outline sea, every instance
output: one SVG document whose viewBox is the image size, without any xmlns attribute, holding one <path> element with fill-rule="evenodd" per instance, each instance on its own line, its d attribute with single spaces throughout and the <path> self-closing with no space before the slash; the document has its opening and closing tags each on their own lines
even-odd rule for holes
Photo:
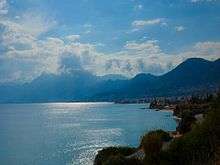
<svg viewBox="0 0 220 165">
<path fill-rule="evenodd" d="M 98 102 L 96 103 L 82 103 L 48 103 L 26 104 L 0 104 L 0 164 L 3 165 L 92 165 L 96 154 L 100 150 L 105 147 L 112 146 L 124 146 L 137 147 L 139 144 L 141 136 L 145 133 L 152 130 L 161 129 L 169 131 L 174 131 L 177 124 L 170 111 L 158 111 L 149 109 L 149 104 L 119 104 Z"/>
</svg>

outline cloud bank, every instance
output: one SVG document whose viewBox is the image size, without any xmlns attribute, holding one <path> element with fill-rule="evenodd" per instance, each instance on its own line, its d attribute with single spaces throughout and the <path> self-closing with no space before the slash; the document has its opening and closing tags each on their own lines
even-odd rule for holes
<svg viewBox="0 0 220 165">
<path fill-rule="evenodd" d="M 0 20 L 0 82 L 9 82 L 13 81 L 20 82 L 24 82 L 32 80 L 44 72 L 48 73 L 59 74 L 63 72 L 67 72 L 72 69 L 80 69 L 87 70 L 98 75 L 112 74 L 116 73 L 131 76 L 142 72 L 156 74 L 156 75 L 165 73 L 176 66 L 187 58 L 198 57 L 213 60 L 219 58 L 220 50 L 220 42 L 206 41 L 208 42 L 198 42 L 180 53 L 173 54 L 164 52 L 160 46 L 160 42 L 156 40 L 136 41 L 127 41 L 121 49 L 112 53 L 106 53 L 98 50 L 97 45 L 86 42 L 81 42 L 81 36 L 77 34 L 70 34 L 60 37 L 47 35 L 50 30 L 54 28 L 59 24 L 56 20 L 49 18 L 41 13 L 24 12 L 23 15 L 17 17 L 16 19 L 7 17 L 7 7 L 8 5 L 5 0 L 0 0 L 0 15 L 2 16 Z M 136 28 L 142 28 L 146 26 L 160 25 L 165 22 L 161 19 L 155 19 L 151 20 L 140 20 L 132 22 L 132 26 Z M 176 31 L 183 31 L 185 28 L 181 26 L 176 27 Z M 90 28 L 90 24 L 85 26 Z"/>
</svg>

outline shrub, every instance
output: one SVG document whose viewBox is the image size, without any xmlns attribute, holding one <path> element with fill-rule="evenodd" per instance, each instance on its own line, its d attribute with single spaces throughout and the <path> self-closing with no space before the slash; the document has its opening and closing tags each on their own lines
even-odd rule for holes
<svg viewBox="0 0 220 165">
<path fill-rule="evenodd" d="M 143 148 L 144 151 L 146 156 L 145 155 L 144 163 L 147 164 L 153 165 L 154 164 L 158 164 L 160 160 L 159 159 L 159 155 L 161 151 L 163 143 L 163 142 L 168 141 L 171 139 L 168 133 L 162 130 L 155 130 L 157 131 L 152 131 L 142 137 L 141 143 L 140 147 Z"/>
<path fill-rule="evenodd" d="M 123 156 L 119 155 L 115 156 L 113 156 L 109 157 L 107 161 L 102 164 L 105 165 L 144 165 L 141 163 L 142 162 L 136 159 L 127 159 Z"/>
<path fill-rule="evenodd" d="M 94 165 L 103 165 L 103 163 L 107 161 L 111 158 L 113 159 L 112 161 L 116 160 L 114 159 L 119 159 L 119 157 L 121 161 L 121 156 L 127 156 L 133 154 L 135 151 L 136 153 L 136 148 L 124 147 L 108 147 L 103 149 L 99 151 L 98 152 L 98 153 L 95 158 L 94 163 Z M 120 156 L 118 157 L 114 158 L 116 157 L 113 156 Z"/>
<path fill-rule="evenodd" d="M 127 163 L 125 157 L 120 155 L 115 155 L 117 156 L 111 156 L 107 159 L 108 160 L 104 162 L 103 165 L 127 165 Z"/>
<path fill-rule="evenodd" d="M 141 140 L 140 147 L 140 148 L 143 147 L 143 144 L 146 143 L 149 137 L 149 136 L 153 135 L 151 136 L 156 136 L 163 142 L 167 142 L 171 140 L 171 138 L 169 134 L 169 133 L 166 132 L 162 130 L 154 130 L 156 131 L 151 131 L 144 135 Z"/>
<path fill-rule="evenodd" d="M 169 149 L 167 153 L 167 157 L 162 157 L 170 162 L 170 164 L 189 165 L 209 165 L 214 164 L 214 162 L 216 158 L 217 151 L 220 146 L 220 102 L 219 98 L 213 103 L 212 108 L 212 110 L 207 114 L 205 119 L 204 122 L 198 125 L 195 125 L 191 131 L 187 133 L 182 137 L 173 141 L 171 144 Z"/>
<path fill-rule="evenodd" d="M 194 123 L 196 119 L 195 118 L 191 112 L 187 111 L 186 111 L 182 114 L 182 118 L 177 128 L 177 132 L 178 131 L 182 134 L 183 134 L 190 131 L 193 123 Z"/>
</svg>

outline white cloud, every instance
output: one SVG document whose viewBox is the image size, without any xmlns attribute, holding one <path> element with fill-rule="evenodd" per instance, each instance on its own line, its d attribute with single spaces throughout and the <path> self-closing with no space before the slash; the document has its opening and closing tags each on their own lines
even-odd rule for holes
<svg viewBox="0 0 220 165">
<path fill-rule="evenodd" d="M 92 28 L 92 25 L 90 24 L 84 24 L 83 27 L 86 28 Z"/>
<path fill-rule="evenodd" d="M 183 26 L 176 26 L 175 29 L 177 32 L 180 32 L 185 30 L 185 27 Z"/>
<path fill-rule="evenodd" d="M 6 15 L 8 12 L 7 5 L 8 7 L 7 1 L 5 0 L 0 0 L 0 17 L 2 15 Z"/>
<path fill-rule="evenodd" d="M 153 40 L 149 40 L 143 43 L 139 43 L 132 41 L 134 42 L 127 42 L 125 46 L 124 46 L 127 50 L 131 51 L 140 52 L 146 53 L 146 55 L 151 54 L 157 54 L 161 52 L 161 51 L 157 43 L 157 41 Z"/>
<path fill-rule="evenodd" d="M 192 3 L 205 2 L 214 2 L 218 0 L 191 0 Z"/>
<path fill-rule="evenodd" d="M 74 42 L 80 39 L 80 35 L 70 35 L 65 37 L 68 41 L 73 42 Z"/>
<path fill-rule="evenodd" d="M 89 23 L 83 25 L 84 30 L 85 28 L 84 34 L 89 34 L 93 31 L 92 30 L 93 25 L 91 24 L 87 24 Z"/>
<path fill-rule="evenodd" d="M 146 20 L 136 20 L 132 22 L 132 26 L 135 28 L 142 28 L 146 26 L 149 26 L 161 24 L 163 21 L 161 18 L 156 18 L 158 19 Z"/>
<path fill-rule="evenodd" d="M 128 76 L 133 76 L 138 73 L 143 72 L 147 72 L 155 74 L 160 74 L 169 70 L 187 58 L 194 57 L 199 57 L 213 60 L 219 58 L 220 50 L 220 42 L 200 42 L 196 43 L 186 51 L 178 54 L 170 54 L 166 53 L 161 49 L 158 41 L 150 40 L 143 42 L 134 41 L 126 42 L 121 51 L 110 53 L 105 53 L 97 51 L 96 47 L 99 44 L 82 43 L 77 40 L 81 37 L 78 35 L 72 35 L 64 37 L 53 37 L 42 35 L 55 27 L 58 23 L 53 19 L 48 17 L 42 13 L 26 12 L 18 19 L 12 20 L 4 18 L 0 20 L 0 39 L 1 43 L 0 46 L 1 50 L 0 61 L 0 82 L 7 81 L 28 81 L 38 76 L 43 72 L 45 72 L 57 74 L 64 70 L 69 69 L 80 68 L 85 69 L 95 74 L 101 75 L 114 73 L 121 74 L 125 74 Z M 136 28 L 142 28 L 146 26 L 159 25 L 163 25 L 165 22 L 161 19 L 155 19 L 153 20 L 141 20 L 133 22 L 132 26 Z M 91 26 L 86 24 L 84 28 L 90 30 Z M 72 42 L 65 42 L 66 39 Z M 99 43 L 100 47 L 103 43 Z"/>
<path fill-rule="evenodd" d="M 83 33 L 86 34 L 90 34 L 91 32 L 91 30 L 87 30 Z"/>
<path fill-rule="evenodd" d="M 157 74 L 161 74 L 166 72 L 172 69 L 179 64 L 188 58 L 196 57 L 200 58 L 204 58 L 210 60 L 214 60 L 219 58 L 220 50 L 220 42 L 199 42 L 194 44 L 193 47 L 188 49 L 188 50 L 178 54 L 172 54 L 164 53 L 160 48 L 157 41 L 147 41 L 143 43 L 138 43 L 134 41 L 133 42 L 129 42 L 125 44 L 125 50 L 111 54 L 107 55 L 99 55 L 95 60 L 100 59 L 98 61 L 100 65 L 95 65 L 90 69 L 94 72 L 98 74 L 116 73 L 125 74 L 128 76 L 134 76 L 135 74 L 143 72 Z"/>
<path fill-rule="evenodd" d="M 191 51 L 194 52 L 188 56 L 190 57 L 194 57 L 192 56 L 204 58 L 206 59 L 213 60 L 220 58 L 220 42 L 215 42 L 208 41 L 204 42 L 199 42 L 194 45 Z M 195 51 L 196 53 L 193 56 L 193 54 Z"/>
<path fill-rule="evenodd" d="M 103 53 L 96 50 L 97 43 L 96 45 L 88 43 L 80 43 L 77 39 L 81 36 L 75 35 L 71 35 L 64 38 L 74 42 L 65 42 L 60 38 L 51 37 L 41 38 L 41 40 L 38 36 L 49 28 L 35 32 L 31 31 L 21 23 L 19 18 L 19 21 L 1 20 L 0 25 L 3 30 L 1 37 L 2 45 L 5 50 L 0 57 L 0 68 L 1 72 L 0 81 L 27 81 L 32 79 L 44 72 L 53 73 L 57 74 L 64 70 L 79 68 L 85 69 L 95 74 L 102 75 L 115 73 L 120 74 L 124 74 L 128 76 L 133 76 L 138 73 L 143 72 L 147 72 L 155 74 L 161 74 L 169 70 L 187 58 L 194 57 L 200 57 L 213 60 L 218 58 L 220 53 L 220 42 L 199 42 L 187 51 L 177 54 L 168 54 L 163 52 L 160 47 L 158 41 L 150 40 L 143 42 L 132 41 L 126 42 L 122 50 L 114 53 Z M 45 23 L 44 19 L 40 19 Z M 44 23 L 40 23 L 41 26 Z"/>
<path fill-rule="evenodd" d="M 10 68 L 11 63 L 16 63 L 12 61 L 19 61 L 19 65 L 17 64 L 13 66 L 14 69 L 7 75 L 5 75 L 7 80 L 17 79 L 29 80 L 37 76 L 42 72 L 59 73 L 61 68 L 67 69 L 66 67 L 70 68 L 70 64 L 74 67 L 82 68 L 99 75 L 109 74 L 112 73 L 125 74 L 128 76 L 133 76 L 138 73 L 143 72 L 147 72 L 155 74 L 160 74 L 169 70 L 187 58 L 194 57 L 200 57 L 213 60 L 218 58 L 220 53 L 220 42 L 198 42 L 190 50 L 177 54 L 168 54 L 163 52 L 158 44 L 158 41 L 150 40 L 142 43 L 134 41 L 127 42 L 121 51 L 109 54 L 98 52 L 95 45 L 76 42 L 65 43 L 62 39 L 50 37 L 44 40 L 32 40 L 31 49 L 26 49 L 18 50 L 20 49 L 9 50 L 4 54 L 4 58 L 0 58 L 0 61 L 4 59 L 4 65 L 6 68 Z M 67 60 L 67 66 L 63 66 Z M 65 59 L 61 66 L 62 59 Z M 27 67 L 31 67 L 27 71 Z"/>
<path fill-rule="evenodd" d="M 33 36 L 37 36 L 50 30 L 56 26 L 57 24 L 57 23 L 54 19 L 49 17 L 44 13 L 35 12 L 27 11 L 29 12 L 25 12 L 21 17 L 18 22 L 26 32 L 32 34 Z"/>
<path fill-rule="evenodd" d="M 36 39 L 31 34 L 27 33 L 26 32 L 20 24 L 15 23 L 11 21 L 0 21 L 0 28 L 1 26 L 4 30 L 4 31 L 0 33 L 2 33 L 1 38 L 3 42 L 2 43 L 3 46 L 13 48 L 25 49 L 33 47 L 32 46 L 32 42 Z"/>
<path fill-rule="evenodd" d="M 143 9 L 143 5 L 139 4 L 140 5 L 136 5 L 134 8 L 135 11 L 142 10 Z"/>
</svg>

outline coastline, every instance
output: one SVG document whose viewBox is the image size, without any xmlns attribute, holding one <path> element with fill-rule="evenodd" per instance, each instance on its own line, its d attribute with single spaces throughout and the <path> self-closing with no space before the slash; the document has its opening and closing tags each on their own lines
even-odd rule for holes
<svg viewBox="0 0 220 165">
<path fill-rule="evenodd" d="M 150 109 L 154 111 L 158 111 L 171 112 L 173 116 L 177 123 L 176 131 L 153 130 L 148 132 L 143 135 L 141 140 L 140 145 L 134 148 L 133 152 L 127 152 L 133 149 L 129 147 L 111 147 L 105 148 L 99 151 L 94 162 L 94 165 L 102 164 L 104 162 L 112 162 L 108 165 L 124 161 L 125 164 L 138 164 L 142 165 L 151 162 L 155 162 L 150 164 L 161 164 L 157 162 L 163 161 L 167 161 L 171 163 L 175 163 L 179 161 L 186 162 L 183 164 L 188 164 L 192 163 L 190 159 L 185 159 L 193 156 L 194 153 L 198 153 L 198 149 L 203 152 L 201 153 L 207 155 L 213 148 L 208 145 L 207 144 L 212 143 L 216 143 L 208 132 L 212 129 L 215 134 L 219 134 L 217 129 L 213 128 L 214 123 L 218 124 L 219 120 L 218 119 L 219 112 L 217 107 L 213 105 L 217 100 L 217 106 L 219 105 L 219 100 L 220 96 L 210 99 L 209 97 L 197 98 L 193 97 L 190 99 L 183 100 L 166 103 L 167 102 L 159 102 L 157 101 L 150 104 L 146 109 Z M 192 161 L 201 162 L 209 162 L 211 158 L 207 158 L 206 157 L 204 161 L 202 154 L 197 159 Z M 206 145 L 206 142 L 208 138 L 210 140 Z M 164 157 L 164 153 L 169 154 Z M 188 154 L 192 152 L 193 154 Z M 177 156 L 179 157 L 172 157 Z"/>
</svg>

